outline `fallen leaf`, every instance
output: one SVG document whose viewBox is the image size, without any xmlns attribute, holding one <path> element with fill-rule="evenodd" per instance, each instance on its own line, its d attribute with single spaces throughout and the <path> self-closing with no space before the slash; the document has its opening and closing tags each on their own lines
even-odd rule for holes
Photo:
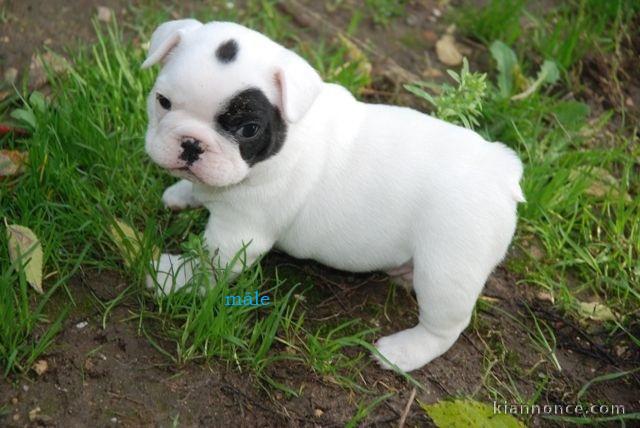
<svg viewBox="0 0 640 428">
<path fill-rule="evenodd" d="M 125 266 L 130 267 L 135 260 L 139 257 L 142 251 L 142 245 L 141 234 L 126 223 L 116 219 L 116 224 L 111 226 L 109 231 L 112 238 L 117 247 L 120 254 L 122 255 Z M 160 251 L 158 248 L 154 247 L 152 252 L 154 260 L 159 257 Z"/>
<path fill-rule="evenodd" d="M 438 69 L 429 67 L 422 72 L 422 76 L 423 76 L 430 79 L 442 77 L 444 74 Z"/>
<path fill-rule="evenodd" d="M 492 406 L 469 399 L 459 399 L 452 401 L 441 401 L 431 405 L 420 403 L 422 408 L 439 428 L 456 428 L 477 427 L 488 428 L 492 427 L 511 428 L 525 428 L 524 424 L 510 414 L 496 412 Z"/>
<path fill-rule="evenodd" d="M 599 198 L 605 197 L 609 193 L 615 197 L 622 197 L 625 201 L 629 202 L 632 200 L 630 195 L 626 192 L 621 192 L 618 180 L 609 172 L 603 168 L 597 167 L 579 167 L 579 168 L 571 172 L 569 178 L 574 179 L 586 176 L 590 183 L 585 190 L 585 194 Z"/>
<path fill-rule="evenodd" d="M 438 39 L 437 33 L 431 30 L 426 30 L 424 31 L 423 31 L 422 35 L 426 42 L 431 46 L 435 45 Z"/>
<path fill-rule="evenodd" d="M 28 157 L 28 153 L 14 150 L 0 150 L 0 177 L 12 176 L 17 175 L 24 172 L 25 168 L 24 166 L 26 162 Z"/>
<path fill-rule="evenodd" d="M 33 422 L 34 421 L 37 419 L 38 415 L 41 411 L 41 408 L 38 406 L 29 411 L 29 420 Z"/>
<path fill-rule="evenodd" d="M 436 53 L 439 60 L 444 64 L 450 66 L 456 66 L 462 64 L 462 55 L 458 49 L 455 44 L 455 39 L 453 35 L 449 34 L 444 34 L 436 43 Z"/>
<path fill-rule="evenodd" d="M 591 320 L 598 321 L 613 321 L 618 318 L 614 312 L 610 308 L 603 304 L 598 302 L 578 302 L 578 310 L 581 315 L 586 318 Z"/>
<path fill-rule="evenodd" d="M 103 22 L 107 22 L 111 21 L 112 15 L 112 11 L 108 7 L 102 6 L 98 6 L 97 9 L 97 18 L 98 20 Z"/>
<path fill-rule="evenodd" d="M 32 367 L 38 376 L 41 376 L 48 371 L 48 363 L 46 360 L 42 359 L 34 363 Z"/>
<path fill-rule="evenodd" d="M 63 57 L 49 51 L 41 55 L 35 54 L 31 57 L 31 62 L 29 68 L 30 87 L 34 89 L 42 86 L 47 83 L 47 72 L 50 71 L 57 74 L 67 71 L 70 67 L 68 61 Z"/>
<path fill-rule="evenodd" d="M 554 302 L 555 304 L 555 300 L 553 296 L 553 295 L 545 291 L 542 291 L 536 294 L 536 298 L 541 301 L 547 301 L 553 304 Z"/>
<path fill-rule="evenodd" d="M 523 248 L 528 255 L 535 260 L 539 261 L 545 258 L 546 253 L 542 245 L 538 239 L 532 236 L 528 236 L 523 239 L 522 244 Z"/>
<path fill-rule="evenodd" d="M 18 225 L 7 225 L 9 255 L 12 262 L 15 263 L 20 262 L 22 266 L 27 282 L 39 293 L 43 294 L 42 283 L 43 253 L 41 244 L 36 236 L 29 228 Z M 23 262 L 22 257 L 27 257 L 26 263 Z"/>
<path fill-rule="evenodd" d="M 11 84 L 15 83 L 16 79 L 17 79 L 18 71 L 15 67 L 10 67 L 5 70 L 4 75 L 4 79 L 7 83 Z"/>
</svg>

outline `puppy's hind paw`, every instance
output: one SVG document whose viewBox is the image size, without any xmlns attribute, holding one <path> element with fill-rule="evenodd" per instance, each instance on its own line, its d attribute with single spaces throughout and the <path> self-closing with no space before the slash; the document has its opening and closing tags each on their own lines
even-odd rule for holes
<svg viewBox="0 0 640 428">
<path fill-rule="evenodd" d="M 428 332 L 420 325 L 394 334 L 380 338 L 375 345 L 378 351 L 384 358 L 384 359 L 377 355 L 374 356 L 383 369 L 394 369 L 394 365 L 404 372 L 408 372 L 422 367 L 440 354 L 432 348 L 433 343 Z"/>
</svg>

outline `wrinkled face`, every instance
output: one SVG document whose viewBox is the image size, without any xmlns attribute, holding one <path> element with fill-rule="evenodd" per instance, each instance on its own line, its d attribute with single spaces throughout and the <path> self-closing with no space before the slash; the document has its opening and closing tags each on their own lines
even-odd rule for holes
<svg viewBox="0 0 640 428">
<path fill-rule="evenodd" d="M 213 187 L 227 186 L 240 182 L 249 174 L 253 166 L 278 154 L 285 143 L 288 125 L 283 113 L 286 103 L 284 95 L 285 73 L 273 66 L 283 48 L 260 35 L 235 24 L 215 23 L 180 32 L 178 41 L 165 48 L 164 65 L 147 100 L 149 123 L 146 135 L 145 149 L 153 161 L 176 176 Z M 154 43 L 159 41 L 152 39 L 151 57 Z"/>
</svg>

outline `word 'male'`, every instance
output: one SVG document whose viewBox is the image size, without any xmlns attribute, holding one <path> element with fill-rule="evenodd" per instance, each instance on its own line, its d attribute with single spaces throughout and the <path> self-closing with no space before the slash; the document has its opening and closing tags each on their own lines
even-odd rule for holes
<svg viewBox="0 0 640 428">
<path fill-rule="evenodd" d="M 225 306 L 266 306 L 270 304 L 270 296 L 266 295 L 260 296 L 258 290 L 253 293 L 246 292 L 244 296 L 236 295 L 229 295 L 225 296 Z"/>
</svg>

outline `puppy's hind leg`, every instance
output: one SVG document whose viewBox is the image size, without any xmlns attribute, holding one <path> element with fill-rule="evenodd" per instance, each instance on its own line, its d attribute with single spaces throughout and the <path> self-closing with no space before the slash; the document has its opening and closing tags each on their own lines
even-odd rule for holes
<svg viewBox="0 0 640 428">
<path fill-rule="evenodd" d="M 411 292 L 413 285 L 413 263 L 411 259 L 409 261 L 398 267 L 385 271 L 389 276 L 391 281 L 397 284 L 402 286 L 407 292 Z"/>
<path fill-rule="evenodd" d="M 414 258 L 414 280 L 413 285 L 419 306 L 419 323 L 414 327 L 379 339 L 376 345 L 379 352 L 390 362 L 406 372 L 420 368 L 448 350 L 469 323 L 474 305 L 489 272 L 475 272 L 464 267 L 463 259 L 448 257 L 441 253 L 431 252 L 428 256 L 418 255 Z M 388 369 L 393 367 L 378 357 L 381 366 Z"/>
<path fill-rule="evenodd" d="M 162 197 L 162 201 L 165 207 L 175 211 L 189 208 L 193 208 L 201 206 L 201 202 L 196 199 L 193 194 L 193 183 L 185 179 L 182 179 L 169 187 L 165 190 Z"/>
</svg>

